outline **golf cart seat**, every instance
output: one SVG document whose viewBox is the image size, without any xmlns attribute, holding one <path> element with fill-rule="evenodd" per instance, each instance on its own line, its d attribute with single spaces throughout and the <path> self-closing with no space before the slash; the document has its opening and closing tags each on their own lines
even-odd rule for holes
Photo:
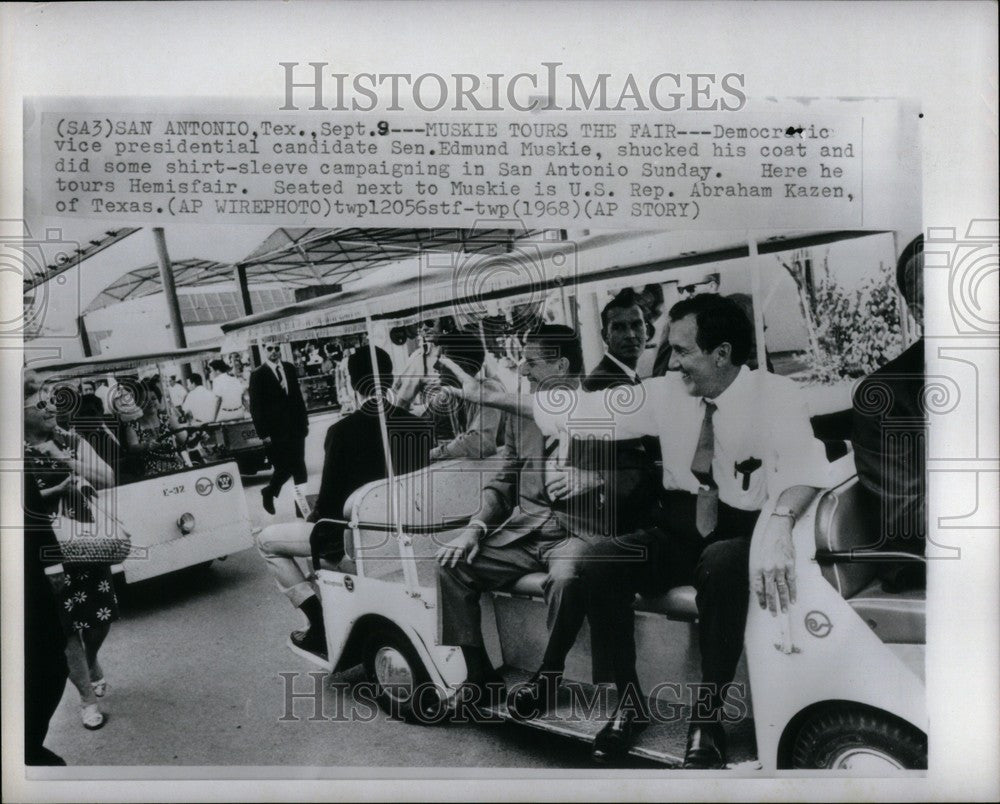
<svg viewBox="0 0 1000 804">
<path fill-rule="evenodd" d="M 821 567 L 823 576 L 847 601 L 884 643 L 892 644 L 924 644 L 926 628 L 926 590 L 919 588 L 899 592 L 888 591 L 879 576 L 879 568 L 885 566 L 887 562 L 876 560 L 879 553 L 871 548 L 878 540 L 873 524 L 876 519 L 867 508 L 857 477 L 853 477 L 844 483 L 823 493 L 816 508 L 816 559 Z M 919 556 L 900 555 L 900 560 L 919 561 Z"/>
<path fill-rule="evenodd" d="M 654 597 L 636 596 L 635 607 L 636 611 L 666 615 L 668 619 L 692 622 L 697 621 L 697 609 L 695 603 L 695 590 L 693 586 L 679 586 L 662 595 Z M 517 595 L 539 597 L 543 595 L 543 584 L 546 574 L 538 572 L 524 576 L 514 583 L 507 591 Z"/>
</svg>

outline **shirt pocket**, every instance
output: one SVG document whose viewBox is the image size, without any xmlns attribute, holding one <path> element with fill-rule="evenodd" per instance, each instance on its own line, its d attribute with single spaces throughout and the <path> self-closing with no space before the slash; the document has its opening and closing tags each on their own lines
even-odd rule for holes
<svg viewBox="0 0 1000 804">
<path fill-rule="evenodd" d="M 740 500 L 742 509 L 759 509 L 767 498 L 767 481 L 766 466 L 762 456 L 748 455 L 734 462 L 729 471 L 735 487 L 736 498 Z"/>
</svg>

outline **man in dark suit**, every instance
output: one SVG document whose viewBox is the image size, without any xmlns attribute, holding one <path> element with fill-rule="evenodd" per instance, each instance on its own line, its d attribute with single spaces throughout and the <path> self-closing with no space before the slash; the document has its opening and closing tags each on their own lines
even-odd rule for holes
<svg viewBox="0 0 1000 804">
<path fill-rule="evenodd" d="M 273 467 L 272 479 L 261 491 L 264 509 L 270 514 L 275 514 L 274 500 L 287 480 L 293 478 L 296 501 L 302 514 L 308 517 L 309 511 L 305 496 L 307 473 L 305 462 L 305 439 L 308 432 L 308 416 L 297 378 L 295 367 L 290 363 L 281 360 L 278 342 L 264 343 L 266 361 L 251 373 L 249 384 L 250 412 L 254 425 L 266 448 Z"/>
<path fill-rule="evenodd" d="M 595 391 L 617 386 L 639 384 L 639 379 L 636 373 L 636 365 L 645 345 L 647 332 L 643 312 L 636 295 L 631 288 L 626 288 L 614 297 L 601 311 L 601 335 L 607 347 L 605 355 L 589 375 L 583 380 L 582 385 L 585 391 Z"/>
<path fill-rule="evenodd" d="M 549 640 L 538 673 L 510 699 L 511 711 L 520 718 L 536 717 L 551 704 L 568 653 L 574 643 L 587 611 L 586 567 L 600 544 L 610 541 L 602 531 L 604 495 L 599 475 L 582 467 L 568 470 L 562 465 L 558 439 L 545 439 L 532 420 L 519 416 L 511 421 L 511 436 L 504 446 L 504 461 L 499 472 L 485 486 L 482 505 L 458 536 L 438 551 L 439 632 L 441 644 L 461 646 L 468 670 L 465 686 L 470 704 L 490 697 L 499 704 L 504 685 L 485 653 L 481 629 L 479 596 L 484 592 L 501 588 L 532 572 L 547 572 L 543 588 L 548 607 Z M 578 389 L 583 360 L 579 341 L 571 328 L 544 324 L 528 336 L 521 373 L 528 378 L 533 391 L 540 387 Z M 573 455 L 561 456 L 573 466 Z"/>
<path fill-rule="evenodd" d="M 323 519 L 344 520 L 344 506 L 352 492 L 368 483 L 386 477 L 388 473 L 382 438 L 376 383 L 369 347 L 364 346 L 349 357 L 347 366 L 354 391 L 362 401 L 357 410 L 330 426 L 325 439 L 325 458 L 319 494 L 308 523 L 298 522 L 268 526 L 257 536 L 257 544 L 279 588 L 306 617 L 309 627 L 292 633 L 289 644 L 294 652 L 326 657 L 326 640 L 321 606 L 312 583 L 305 577 L 294 557 L 312 556 L 316 568 L 321 557 L 334 562 L 344 557 L 344 527 Z M 427 465 L 433 441 L 433 425 L 387 402 L 382 402 L 394 475 L 398 476 L 416 471 Z M 376 348 L 379 382 L 384 400 L 393 381 L 391 359 L 385 351 Z"/>
<path fill-rule="evenodd" d="M 878 544 L 871 545 L 871 549 L 904 551 L 923 555 L 926 541 L 926 415 L 923 399 L 925 390 L 924 341 L 922 335 L 904 352 L 858 383 L 854 391 L 852 440 L 858 477 L 870 520 L 879 523 Z M 897 284 L 911 313 L 918 323 L 922 322 L 923 298 L 923 239 L 921 235 L 904 248 L 897 265 Z M 880 570 L 884 583 L 891 588 L 908 588 L 923 585 L 925 564 L 917 562 L 899 564 L 881 564 Z"/>
<path fill-rule="evenodd" d="M 659 491 L 656 462 L 660 459 L 660 444 L 654 436 L 626 441 L 596 442 L 586 446 L 588 468 L 600 470 L 606 475 L 615 472 L 615 493 L 608 498 L 609 515 L 615 519 L 620 534 L 636 528 Z M 642 385 L 636 371 L 636 365 L 645 347 L 649 329 L 646 323 L 641 298 L 630 288 L 626 288 L 613 298 L 601 311 L 601 335 L 607 347 L 606 354 L 582 382 L 584 391 L 601 391 L 616 387 Z"/>
</svg>

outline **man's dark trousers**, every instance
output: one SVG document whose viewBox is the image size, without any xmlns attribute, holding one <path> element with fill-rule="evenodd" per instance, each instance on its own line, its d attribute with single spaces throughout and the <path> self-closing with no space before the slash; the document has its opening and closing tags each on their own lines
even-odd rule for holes
<svg viewBox="0 0 1000 804">
<path fill-rule="evenodd" d="M 305 437 L 292 436 L 277 438 L 273 437 L 268 450 L 268 455 L 273 467 L 273 472 L 268 486 L 276 497 L 284 484 L 292 477 L 294 484 L 303 484 L 307 482 L 308 478 L 305 460 Z"/>
<path fill-rule="evenodd" d="M 697 595 L 699 642 L 702 664 L 702 681 L 718 690 L 733 680 L 742 649 L 750 590 L 748 568 L 750 540 L 760 511 L 744 511 L 719 503 L 718 527 L 707 538 L 699 535 L 696 525 L 696 495 L 675 491 L 663 493 L 658 525 L 616 539 L 621 560 L 606 560 L 592 567 L 603 580 L 592 585 L 591 625 L 593 641 L 605 640 L 616 647 L 606 654 L 612 658 L 611 666 L 598 668 L 601 681 L 626 681 L 635 677 L 635 651 L 633 603 L 634 594 L 659 595 L 676 586 L 694 584 Z"/>
</svg>

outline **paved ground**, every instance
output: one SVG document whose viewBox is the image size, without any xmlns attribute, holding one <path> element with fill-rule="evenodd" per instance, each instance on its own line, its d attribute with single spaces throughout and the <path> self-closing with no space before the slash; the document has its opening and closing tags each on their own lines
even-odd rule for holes
<svg viewBox="0 0 1000 804">
<path fill-rule="evenodd" d="M 414 726 L 395 721 L 353 696 L 349 683 L 360 679 L 359 669 L 325 679 L 322 713 L 331 719 L 338 711 L 350 714 L 347 720 L 309 720 L 315 711 L 311 701 L 297 701 L 287 721 L 284 682 L 279 673 L 303 673 L 295 689 L 311 689 L 313 667 L 284 648 L 287 634 L 301 623 L 298 615 L 276 590 L 255 550 L 246 550 L 200 573 L 176 573 L 122 590 L 122 619 L 114 625 L 101 657 L 111 688 L 102 706 L 110 718 L 102 731 L 87 732 L 80 723 L 78 695 L 70 684 L 51 725 L 47 745 L 73 765 L 234 765 L 376 767 L 489 767 L 560 768 L 589 767 L 587 745 L 514 725 L 472 725 Z M 313 420 L 307 453 L 313 488 L 318 485 L 323 436 L 333 417 L 329 414 Z M 255 524 L 273 520 L 261 510 L 259 489 L 265 478 L 246 479 L 246 495 Z M 292 519 L 291 495 L 287 489 L 278 502 L 278 520 Z M 634 767 L 654 767 L 635 762 Z"/>
</svg>

